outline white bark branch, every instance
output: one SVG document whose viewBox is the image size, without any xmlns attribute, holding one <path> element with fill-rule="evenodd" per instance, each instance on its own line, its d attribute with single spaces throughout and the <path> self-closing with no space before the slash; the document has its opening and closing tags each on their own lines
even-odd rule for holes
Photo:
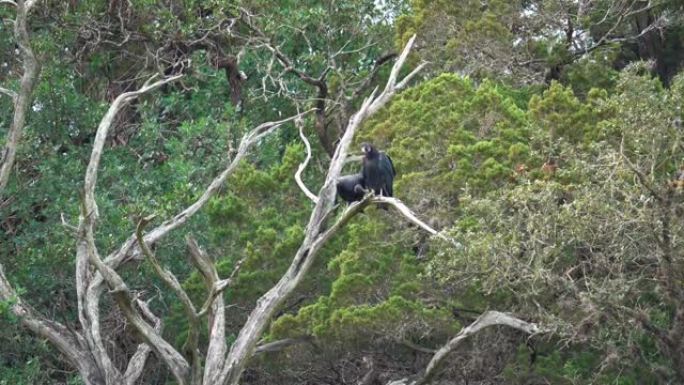
<svg viewBox="0 0 684 385">
<path fill-rule="evenodd" d="M 76 264 L 76 286 L 78 306 L 79 321 L 82 326 L 85 340 L 95 360 L 103 373 L 106 383 L 119 383 L 123 381 L 122 374 L 111 360 L 102 338 L 99 320 L 99 301 L 102 294 L 104 281 L 102 275 L 93 272 L 91 264 L 96 265 L 92 262 L 100 259 L 93 238 L 94 227 L 97 220 L 97 205 L 95 197 L 95 191 L 98 169 L 108 133 L 118 112 L 131 100 L 162 85 L 180 78 L 180 76 L 175 76 L 151 83 L 155 77 L 150 78 L 139 90 L 121 94 L 113 102 L 98 126 L 89 163 L 86 170 L 81 214 L 79 218 Z M 153 332 L 153 328 L 148 328 Z"/>
<path fill-rule="evenodd" d="M 133 326 L 143 339 L 155 352 L 159 359 L 163 361 L 170 370 L 178 384 L 184 385 L 189 383 L 190 367 L 185 358 L 152 327 L 145 320 L 135 304 L 136 300 L 128 287 L 116 271 L 102 261 L 94 246 L 94 238 L 92 234 L 92 223 L 85 227 L 85 234 L 80 237 L 86 240 L 86 253 L 91 264 L 95 266 L 107 283 L 119 307 L 129 323 Z M 88 218 L 87 222 L 93 222 L 89 216 L 83 214 L 80 216 Z"/>
<path fill-rule="evenodd" d="M 191 356 L 191 384 L 199 383 L 200 379 L 201 359 L 198 347 L 200 331 L 200 318 L 192 301 L 175 276 L 171 271 L 163 268 L 153 251 L 149 249 L 148 245 L 144 242 L 143 229 L 155 216 L 150 216 L 140 220 L 136 229 L 136 237 L 142 252 L 147 258 L 152 265 L 156 273 L 162 280 L 175 294 L 182 304 L 185 314 L 189 324 L 189 328 L 185 343 L 182 350 Z"/>
<path fill-rule="evenodd" d="M 376 90 L 364 101 L 358 111 L 350 118 L 346 130 L 334 152 L 323 186 L 318 194 L 318 201 L 312 211 L 302 244 L 296 253 L 290 266 L 279 282 L 259 299 L 256 306 L 241 329 L 236 340 L 232 346 L 216 383 L 234 385 L 238 383 L 247 361 L 253 354 L 258 340 L 278 307 L 295 289 L 307 273 L 317 253 L 331 236 L 345 224 L 371 200 L 369 195 L 362 200 L 349 206 L 335 224 L 327 230 L 324 228 L 326 221 L 333 210 L 336 194 L 336 183 L 346 159 L 348 149 L 356 130 L 365 119 L 384 106 L 397 91 L 396 82 L 399 71 L 405 61 L 414 40 L 415 35 L 407 45 L 392 69 L 392 74 L 384 91 L 376 98 Z M 407 78 L 399 84 L 406 84 Z"/>
<path fill-rule="evenodd" d="M 183 225 L 191 217 L 199 211 L 218 191 L 228 178 L 235 170 L 247 154 L 249 149 L 261 139 L 273 132 L 284 124 L 303 116 L 313 111 L 312 109 L 279 121 L 269 122 L 261 124 L 248 133 L 244 135 L 239 146 L 236 154 L 225 170 L 220 173 L 209 185 L 200 198 L 191 205 L 186 208 L 172 218 L 165 221 L 155 228 L 146 233 L 144 238 L 146 243 L 150 244 L 158 241 L 172 231 Z M 115 268 L 128 257 L 133 258 L 140 258 L 140 252 L 135 235 L 131 235 L 117 251 L 109 255 L 105 260 L 106 263 Z"/>
<path fill-rule="evenodd" d="M 0 93 L 6 95 L 11 98 L 13 103 L 16 103 L 16 100 L 18 96 L 17 93 L 9 89 L 3 88 L 5 87 L 0 87 Z"/>
<path fill-rule="evenodd" d="M 59 323 L 46 318 L 31 307 L 23 302 L 6 278 L 3 267 L 0 263 L 0 300 L 11 302 L 10 310 L 19 319 L 21 324 L 37 336 L 48 340 L 55 348 L 61 352 L 70 364 L 77 368 L 86 384 L 99 384 L 101 379 L 98 368 L 88 352 L 83 349 L 85 342 L 80 334 L 71 330 Z"/>
<path fill-rule="evenodd" d="M 303 120 L 299 119 L 295 121 L 295 124 L 298 128 L 300 137 L 305 145 L 307 155 L 304 161 L 299 165 L 298 169 L 295 174 L 295 178 L 296 182 L 302 191 L 314 204 L 318 202 L 318 197 L 310 191 L 304 183 L 302 179 L 302 174 L 308 165 L 311 159 L 311 148 L 310 144 L 303 131 Z"/>
<path fill-rule="evenodd" d="M 309 342 L 311 341 L 312 337 L 306 336 L 308 337 L 294 338 L 289 338 L 275 341 L 267 343 L 260 345 L 255 348 L 254 355 L 269 352 L 278 352 L 283 350 L 288 347 L 299 344 Z"/>
<path fill-rule="evenodd" d="M 437 370 L 448 354 L 455 350 L 463 341 L 472 335 L 490 326 L 501 325 L 510 327 L 532 335 L 544 332 L 537 324 L 527 322 L 512 316 L 508 314 L 496 311 L 487 311 L 481 315 L 472 323 L 463 329 L 445 345 L 437 351 L 427 366 L 424 372 L 415 379 L 410 379 L 406 378 L 388 383 L 388 385 L 423 385 L 429 383 L 437 373 Z"/>
<path fill-rule="evenodd" d="M 462 245 L 455 240 L 434 229 L 422 221 L 400 200 L 396 198 L 380 196 L 374 196 L 372 201 L 375 203 L 387 203 L 396 208 L 398 212 L 407 218 L 408 220 L 417 225 L 432 235 L 450 243 L 456 247 L 461 247 Z"/>
<path fill-rule="evenodd" d="M 135 385 L 138 381 L 144 370 L 149 355 L 152 351 L 151 347 L 146 343 L 142 343 L 138 347 L 136 351 L 131 358 L 123 376 L 124 385 Z M 146 318 L 154 323 L 154 329 L 159 335 L 162 330 L 162 324 L 161 319 L 155 316 L 151 311 L 146 303 L 140 300 L 136 300 L 137 304 Z"/>
<path fill-rule="evenodd" d="M 5 145 L 0 155 L 0 196 L 8 184 L 15 161 L 17 149 L 22 136 L 26 120 L 26 116 L 32 102 L 34 89 L 40 73 L 40 65 L 31 47 L 28 31 L 28 13 L 33 3 L 20 0 L 15 3 L 16 7 L 16 18 L 14 24 L 14 35 L 16 43 L 20 49 L 23 68 L 23 74 L 21 78 L 19 92 L 15 93 L 3 88 L 3 93 L 13 96 L 14 108 L 14 115 L 8 131 Z"/>
<path fill-rule="evenodd" d="M 207 349 L 205 367 L 203 378 L 203 384 L 215 384 L 221 369 L 225 363 L 227 348 L 225 333 L 225 320 L 224 303 L 222 291 L 219 291 L 214 297 L 210 307 L 208 320 L 209 340 L 209 344 Z M 189 234 L 186 238 L 186 243 L 190 252 L 191 261 L 203 276 L 206 288 L 210 292 L 214 289 L 219 279 L 218 273 L 213 262 L 199 246 Z M 236 266 L 234 273 L 238 270 Z"/>
<path fill-rule="evenodd" d="M 229 278 L 217 281 L 214 283 L 212 288 L 210 288 L 210 292 L 205 302 L 198 313 L 198 316 L 201 317 L 205 315 L 209 311 L 210 311 L 218 295 L 220 295 L 228 288 L 232 285 L 234 277 L 239 271 L 245 259 L 243 258 L 237 262 Z"/>
<path fill-rule="evenodd" d="M 384 106 L 391 98 L 397 92 L 406 87 L 412 78 L 428 64 L 426 63 L 422 63 L 397 84 L 397 79 L 402 66 L 394 66 L 392 69 L 388 80 L 384 90 L 372 103 L 368 109 L 368 114 L 371 115 Z M 415 41 L 416 35 L 413 35 L 409 40 L 401 54 L 397 59 L 396 63 L 404 63 Z"/>
<path fill-rule="evenodd" d="M 153 90 L 163 85 L 181 78 L 184 75 L 179 75 L 155 81 L 155 83 L 149 84 L 155 77 L 150 78 L 141 88 L 135 91 L 127 92 L 120 94 L 114 101 L 102 119 L 98 127 L 94 141 L 90 159 L 86 171 L 84 188 L 85 192 L 85 203 L 86 215 L 93 215 L 93 223 L 96 222 L 99 216 L 95 196 L 95 188 L 100 161 L 107 136 L 116 116 L 126 104 L 138 96 Z"/>
<path fill-rule="evenodd" d="M 94 244 L 90 245 L 83 241 L 79 242 L 77 253 L 77 294 L 79 301 L 79 319 L 86 330 L 86 339 L 101 367 L 110 368 L 112 381 L 116 382 L 116 371 L 107 354 L 99 328 L 99 302 L 105 283 L 117 285 L 115 269 L 129 257 L 136 257 L 142 255 L 134 233 L 118 250 L 111 254 L 103 261 L 104 265 L 97 264 L 97 249 L 89 253 L 88 248 L 94 249 Z M 246 155 L 249 148 L 282 125 L 312 111 L 310 110 L 292 117 L 278 121 L 264 123 L 255 128 L 244 136 L 235 157 L 224 171 L 212 181 L 201 197 L 194 203 L 175 216 L 149 232 L 144 237 L 144 242 L 148 244 L 155 242 L 182 225 L 193 215 L 203 207 L 225 182 Z M 132 322 L 136 328 L 146 329 L 141 333 L 157 353 L 162 352 L 167 355 L 161 359 L 176 368 L 170 367 L 176 377 L 185 377 L 187 363 L 162 339 L 156 337 L 153 330 L 145 323 L 140 321 L 140 317 L 127 302 L 129 296 L 124 289 L 117 297 L 127 308 L 129 316 L 133 317 Z M 79 229 L 86 228 L 86 233 L 92 232 L 97 206 L 93 196 L 99 162 L 106 135 L 97 135 L 87 173 L 86 191 L 83 210 L 87 215 L 81 214 Z M 213 307 L 216 311 L 210 330 L 217 335 L 221 334 L 219 329 L 224 328 L 223 307 L 222 295 L 216 295 Z M 110 109 L 103 119 L 98 133 L 108 130 L 116 110 L 120 109 L 126 100 L 117 98 L 115 107 Z M 150 85 L 146 84 L 143 88 L 147 92 L 160 84 L 157 83 Z M 213 368 L 214 376 L 218 371 L 218 367 L 208 363 L 206 369 Z M 210 352 L 221 351 L 221 348 L 210 344 Z M 90 271 L 90 262 L 99 268 L 95 273 Z M 104 273 L 113 272 L 106 281 Z M 134 96 L 129 93 L 128 97 Z M 156 347 L 154 341 L 158 343 Z"/>
</svg>

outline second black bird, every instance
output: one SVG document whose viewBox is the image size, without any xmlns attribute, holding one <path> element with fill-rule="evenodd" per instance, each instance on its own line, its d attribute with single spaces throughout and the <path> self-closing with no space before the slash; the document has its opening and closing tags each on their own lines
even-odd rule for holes
<svg viewBox="0 0 684 385">
<path fill-rule="evenodd" d="M 378 151 L 375 147 L 368 143 L 361 143 L 361 149 L 364 154 L 362 170 L 363 184 L 366 189 L 372 189 L 376 195 L 380 195 L 388 197 L 393 197 L 393 180 L 396 173 L 391 158 L 383 152 Z"/>
</svg>

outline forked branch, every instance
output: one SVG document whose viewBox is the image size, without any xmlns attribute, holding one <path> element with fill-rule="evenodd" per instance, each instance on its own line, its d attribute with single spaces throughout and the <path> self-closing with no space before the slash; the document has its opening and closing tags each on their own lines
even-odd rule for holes
<svg viewBox="0 0 684 385">
<path fill-rule="evenodd" d="M 388 383 L 388 385 L 423 385 L 429 383 L 436 375 L 440 366 L 449 354 L 461 345 L 461 343 L 469 337 L 488 327 L 498 325 L 507 326 L 532 335 L 541 333 L 545 331 L 536 324 L 527 322 L 508 314 L 496 311 L 487 311 L 481 315 L 472 323 L 468 326 L 462 329 L 459 333 L 436 352 L 428 364 L 424 372 L 413 379 L 406 378 Z"/>
<path fill-rule="evenodd" d="M 393 67 L 391 76 L 383 92 L 376 97 L 376 91 L 363 101 L 358 111 L 350 118 L 345 131 L 333 154 L 323 186 L 318 195 L 318 200 L 311 214 L 302 243 L 295 255 L 290 266 L 279 282 L 258 300 L 255 308 L 247 319 L 230 350 L 220 375 L 215 379 L 216 383 L 234 385 L 238 383 L 247 361 L 253 354 L 259 339 L 279 305 L 292 293 L 305 276 L 313 262 L 317 253 L 331 237 L 370 201 L 370 196 L 366 196 L 362 201 L 349 206 L 342 215 L 333 225 L 326 229 L 326 223 L 333 211 L 336 192 L 336 184 L 346 159 L 349 146 L 357 129 L 363 121 L 384 106 L 389 99 L 414 76 L 421 67 L 397 84 L 398 74 L 406 59 L 416 36 L 413 36 Z"/>
</svg>

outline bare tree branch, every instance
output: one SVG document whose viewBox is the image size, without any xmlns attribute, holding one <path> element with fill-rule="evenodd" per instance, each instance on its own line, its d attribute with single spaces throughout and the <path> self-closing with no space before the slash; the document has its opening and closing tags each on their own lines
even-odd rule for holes
<svg viewBox="0 0 684 385">
<path fill-rule="evenodd" d="M 122 375 L 112 362 L 102 338 L 99 321 L 99 298 L 102 294 L 103 276 L 92 272 L 90 264 L 97 265 L 93 261 L 101 261 L 95 246 L 93 232 L 98 215 L 95 191 L 98 168 L 108 133 L 116 115 L 129 101 L 138 96 L 179 78 L 181 76 L 175 76 L 152 83 L 154 77 L 150 78 L 139 90 L 121 94 L 116 98 L 99 124 L 94 141 L 90 159 L 86 170 L 82 204 L 77 233 L 76 279 L 79 320 L 83 329 L 84 338 L 107 383 L 114 383 L 123 381 Z M 133 315 L 137 317 L 136 321 L 139 327 L 144 323 L 148 328 L 148 333 L 154 333 L 154 329 L 145 323 L 131 302 L 133 297 L 126 290 L 121 300 L 128 301 L 126 309 Z M 118 276 L 113 270 L 105 271 L 111 275 L 110 284 L 114 284 Z"/>
<path fill-rule="evenodd" d="M 373 203 L 388 203 L 397 209 L 399 213 L 406 217 L 408 220 L 422 228 L 430 234 L 448 242 L 457 247 L 461 247 L 461 244 L 453 239 L 446 236 L 442 233 L 437 231 L 422 221 L 400 200 L 396 198 L 380 196 L 373 196 Z"/>
<path fill-rule="evenodd" d="M 198 313 L 198 316 L 201 317 L 207 313 L 211 308 L 218 295 L 222 294 L 225 290 L 231 286 L 234 278 L 241 268 L 244 262 L 244 258 L 236 263 L 232 273 L 229 278 L 221 280 L 215 282 L 213 286 L 210 290 L 210 292 L 205 302 Z"/>
<path fill-rule="evenodd" d="M 210 293 L 208 299 L 213 298 L 209 308 L 208 324 L 209 336 L 209 345 L 207 349 L 205 367 L 203 378 L 203 384 L 211 384 L 218 375 L 225 362 L 227 349 L 225 333 L 225 320 L 224 303 L 222 291 L 216 291 L 216 296 L 212 295 L 217 283 L 219 279 L 218 273 L 213 262 L 199 246 L 195 240 L 189 234 L 186 238 L 186 243 L 190 252 L 191 261 L 200 272 L 204 278 L 205 286 Z M 234 270 L 233 275 L 237 272 L 239 265 Z"/>
<path fill-rule="evenodd" d="M 32 102 L 34 89 L 40 73 L 40 65 L 31 47 L 27 24 L 28 26 L 27 16 L 34 3 L 33 1 L 18 0 L 14 5 L 17 7 L 14 25 L 14 36 L 21 53 L 21 58 L 23 66 L 23 74 L 21 78 L 19 92 L 12 97 L 14 104 L 14 112 L 13 119 L 7 134 L 6 144 L 0 155 L 0 195 L 5 190 L 15 161 L 17 149 L 23 133 L 27 113 Z M 12 92 L 3 88 L 3 93 L 12 96 Z"/>
<path fill-rule="evenodd" d="M 145 321 L 135 304 L 135 299 L 130 290 L 120 276 L 100 258 L 94 246 L 94 238 L 92 232 L 92 223 L 84 227 L 80 242 L 85 239 L 86 254 L 90 263 L 94 265 L 107 283 L 118 305 L 125 317 L 157 355 L 166 365 L 173 374 L 177 382 L 182 385 L 189 383 L 190 367 L 185 359 L 173 346 L 163 339 L 159 333 Z M 89 218 L 88 223 L 93 221 Z M 86 214 L 81 215 L 88 218 Z"/>
<path fill-rule="evenodd" d="M 350 119 L 346 129 L 332 157 L 325 181 L 318 195 L 318 200 L 311 214 L 301 246 L 296 253 L 290 266 L 279 282 L 257 301 L 257 305 L 246 321 L 231 348 L 220 375 L 217 379 L 217 383 L 233 385 L 238 383 L 247 361 L 253 354 L 258 340 L 277 308 L 295 289 L 304 277 L 312 264 L 317 253 L 327 241 L 370 201 L 371 196 L 367 195 L 364 199 L 349 206 L 329 229 L 324 228 L 327 219 L 333 210 L 336 193 L 336 184 L 347 155 L 348 148 L 357 129 L 364 120 L 385 105 L 392 95 L 397 92 L 396 83 L 399 71 L 405 62 L 414 40 L 415 35 L 407 45 L 392 69 L 392 74 L 384 91 L 376 97 L 376 90 L 364 101 L 358 111 Z M 406 84 L 406 79 L 399 84 Z"/>
<path fill-rule="evenodd" d="M 199 383 L 200 379 L 201 359 L 198 347 L 200 331 L 200 317 L 187 293 L 182 287 L 180 283 L 173 273 L 161 266 L 157 258 L 144 241 L 143 230 L 146 225 L 155 217 L 153 215 L 140 220 L 136 229 L 136 237 L 139 245 L 143 253 L 150 262 L 156 272 L 162 280 L 175 294 L 182 304 L 189 326 L 188 334 L 182 350 L 190 354 L 191 360 L 191 379 L 191 384 Z"/>
<path fill-rule="evenodd" d="M 152 350 L 148 344 L 143 343 L 138 346 L 136 351 L 130 359 L 123 377 L 124 385 L 135 385 L 138 381 L 143 372 L 148 357 Z M 138 299 L 136 302 L 142 313 L 147 318 L 154 323 L 154 329 L 159 335 L 162 330 L 162 324 L 161 319 L 155 316 L 151 311 L 146 303 Z"/>
<path fill-rule="evenodd" d="M 307 336 L 299 338 L 289 338 L 275 341 L 263 344 L 256 347 L 254 351 L 254 355 L 269 352 L 276 352 L 281 351 L 288 347 L 299 344 L 309 342 L 310 342 L 313 337 Z"/>
<path fill-rule="evenodd" d="M 422 63 L 397 84 L 397 79 L 402 66 L 397 66 L 396 63 L 404 63 L 415 41 L 416 36 L 415 35 L 410 38 L 401 54 L 400 55 L 392 69 L 388 80 L 384 90 L 373 102 L 369 108 L 367 113 L 371 115 L 384 106 L 395 93 L 406 87 L 412 78 L 428 64 L 426 62 Z"/>
<path fill-rule="evenodd" d="M 165 221 L 155 228 L 146 233 L 144 238 L 146 243 L 152 244 L 158 241 L 172 231 L 181 226 L 191 217 L 195 214 L 216 194 L 227 179 L 234 171 L 247 154 L 249 149 L 260 140 L 273 132 L 284 124 L 303 116 L 313 111 L 312 109 L 279 121 L 269 122 L 263 123 L 244 135 L 239 146 L 235 156 L 226 169 L 219 174 L 209 185 L 202 195 L 192 204 L 183 210 L 172 218 Z M 137 242 L 133 234 L 118 250 L 108 256 L 105 261 L 110 265 L 116 268 L 126 257 L 136 258 L 140 257 L 140 250 L 137 246 Z"/>
<path fill-rule="evenodd" d="M 19 319 L 22 325 L 38 336 L 46 339 L 63 354 L 70 363 L 79 370 L 84 380 L 88 384 L 95 384 L 99 383 L 99 370 L 87 351 L 83 350 L 85 343 L 81 335 L 71 330 L 59 323 L 46 318 L 24 302 L 17 294 L 7 279 L 2 265 L 0 263 L 0 300 L 9 302 L 11 304 L 10 309 L 14 315 Z"/>
<path fill-rule="evenodd" d="M 423 373 L 413 380 L 406 378 L 388 383 L 388 385 L 423 385 L 428 383 L 434 378 L 441 363 L 445 360 L 449 353 L 453 351 L 467 338 L 490 326 L 501 325 L 510 327 L 532 335 L 544 332 L 537 324 L 527 322 L 502 312 L 494 311 L 487 311 L 481 315 L 472 323 L 463 329 L 445 345 L 436 352 Z"/>
<path fill-rule="evenodd" d="M 85 228 L 85 232 L 77 246 L 77 293 L 79 305 L 79 319 L 86 332 L 85 336 L 89 346 L 98 362 L 99 366 L 108 370 L 108 378 L 115 382 L 117 377 L 117 372 L 107 354 L 99 328 L 99 301 L 106 283 L 110 286 L 118 284 L 115 269 L 129 257 L 135 258 L 141 254 L 135 234 L 129 237 L 120 248 L 102 261 L 104 265 L 96 263 L 99 258 L 93 242 L 88 241 L 92 234 L 95 217 L 92 213 L 97 209 L 93 193 L 99 160 L 103 146 L 97 135 L 93 150 L 100 153 L 92 155 L 88 170 L 83 212 L 80 218 L 79 230 Z M 156 242 L 173 230 L 181 226 L 210 200 L 236 168 L 252 146 L 279 127 L 295 118 L 310 112 L 306 111 L 301 114 L 275 122 L 268 122 L 258 126 L 244 136 L 235 156 L 227 168 L 213 180 L 200 198 L 180 213 L 145 234 L 143 243 L 150 244 Z M 156 352 L 166 354 L 166 358 L 162 357 L 177 378 L 186 377 L 187 363 L 161 339 L 154 334 L 154 330 L 145 323 L 130 304 L 130 295 L 123 284 L 120 291 L 114 291 L 116 299 L 124 305 L 126 315 L 136 328 L 142 329 L 141 333 Z M 217 311 L 211 321 L 214 335 L 221 336 L 219 328 L 224 328 L 222 315 Z M 106 114 L 100 126 L 104 132 L 110 126 L 104 122 L 111 122 L 114 108 L 110 108 L 110 112 Z M 223 310 L 222 296 L 215 294 L 214 308 Z M 209 362 L 205 366 L 207 373 L 217 373 L 218 367 Z M 98 267 L 94 274 L 90 269 L 90 263 Z M 143 88 L 150 91 L 156 84 L 147 85 Z M 210 352 L 214 352 L 216 345 L 210 344 Z"/>
<path fill-rule="evenodd" d="M 16 103 L 16 101 L 18 97 L 17 93 L 11 90 L 1 87 L 0 88 L 0 93 L 5 95 L 11 98 L 13 103 Z"/>
<path fill-rule="evenodd" d="M 118 113 L 128 102 L 141 95 L 182 77 L 184 75 L 178 75 L 167 78 L 151 83 L 156 76 L 152 77 L 146 81 L 142 88 L 138 90 L 121 94 L 114 101 L 102 119 L 98 127 L 94 141 L 90 159 L 86 172 L 84 188 L 85 192 L 85 197 L 84 202 L 87 215 L 92 215 L 95 222 L 99 216 L 97 206 L 95 199 L 95 187 L 99 165 L 106 139 L 115 117 Z"/>
<path fill-rule="evenodd" d="M 302 191 L 309 199 L 315 203 L 319 202 L 318 201 L 318 197 L 309 190 L 302 180 L 302 174 L 308 165 L 311 159 L 311 148 L 310 144 L 303 131 L 303 120 L 299 119 L 295 121 L 295 123 L 299 130 L 299 135 L 303 142 L 304 142 L 307 154 L 305 160 L 299 165 L 298 169 L 295 174 L 295 178 L 296 182 Z"/>
</svg>

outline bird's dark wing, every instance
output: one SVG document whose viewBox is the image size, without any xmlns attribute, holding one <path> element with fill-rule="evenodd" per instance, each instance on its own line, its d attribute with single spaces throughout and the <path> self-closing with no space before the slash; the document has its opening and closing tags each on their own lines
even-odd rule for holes
<svg viewBox="0 0 684 385">
<path fill-rule="evenodd" d="M 337 183 L 337 190 L 338 196 L 344 200 L 349 203 L 363 199 L 364 191 L 362 190 L 363 182 L 363 176 L 360 174 L 353 174 L 340 177 Z"/>
<path fill-rule="evenodd" d="M 393 163 L 389 155 L 385 153 L 383 153 L 387 159 L 389 163 L 391 168 L 393 178 L 395 175 L 396 177 L 396 171 L 394 167 Z"/>
<path fill-rule="evenodd" d="M 379 157 L 379 167 L 383 176 L 385 188 L 388 196 L 393 196 L 393 179 L 396 174 L 391 158 L 385 153 L 381 153 Z"/>
</svg>

